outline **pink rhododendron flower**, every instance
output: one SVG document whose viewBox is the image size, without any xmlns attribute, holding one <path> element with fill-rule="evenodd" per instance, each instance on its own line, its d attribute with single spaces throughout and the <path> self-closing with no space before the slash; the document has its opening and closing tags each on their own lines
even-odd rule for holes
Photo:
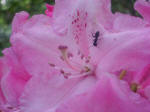
<svg viewBox="0 0 150 112">
<path fill-rule="evenodd" d="M 46 15 L 36 15 L 29 19 L 29 13 L 23 12 L 17 13 L 12 24 L 12 34 L 10 39 L 11 47 L 4 50 L 3 52 L 4 56 L 0 60 L 0 107 L 0 111 L 5 112 L 150 112 L 150 79 L 149 74 L 150 62 L 150 42 L 149 44 L 150 39 L 149 35 L 150 33 L 148 8 L 150 4 L 142 0 L 136 2 L 135 7 L 141 14 L 144 18 L 135 17 L 125 14 L 118 13 L 112 14 L 110 8 L 110 0 L 57 0 L 53 10 L 53 6 L 47 5 Z M 146 7 L 147 12 L 143 11 Z"/>
</svg>

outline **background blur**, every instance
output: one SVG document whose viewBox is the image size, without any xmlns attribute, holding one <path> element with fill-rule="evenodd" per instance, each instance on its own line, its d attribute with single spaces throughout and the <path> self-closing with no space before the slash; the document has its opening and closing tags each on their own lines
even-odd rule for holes
<svg viewBox="0 0 150 112">
<path fill-rule="evenodd" d="M 45 3 L 54 4 L 54 0 L 0 0 L 0 55 L 2 55 L 1 52 L 1 50 L 5 48 L 10 46 L 9 42 L 9 38 L 11 33 L 11 24 L 13 17 L 15 14 L 15 13 L 23 10 L 29 12 L 31 15 L 40 13 L 44 13 L 45 9 Z M 125 13 L 130 13 L 132 15 L 138 16 L 138 13 L 133 9 L 133 5 L 135 1 L 136 0 L 112 0 L 112 11 L 115 12 L 117 11 Z"/>
</svg>

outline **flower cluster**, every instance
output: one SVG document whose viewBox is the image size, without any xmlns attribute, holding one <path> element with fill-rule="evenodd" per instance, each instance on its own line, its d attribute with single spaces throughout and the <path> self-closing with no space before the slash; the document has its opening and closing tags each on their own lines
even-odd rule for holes
<svg viewBox="0 0 150 112">
<path fill-rule="evenodd" d="M 150 112 L 150 2 L 146 0 L 137 0 L 134 7 L 142 16 L 143 18 L 132 16 L 128 14 L 117 13 L 113 14 L 111 11 L 111 0 L 56 0 L 55 6 L 47 5 L 46 15 L 42 14 L 34 16 L 30 18 L 28 12 L 21 12 L 16 14 L 12 23 L 12 32 L 10 40 L 11 46 L 3 51 L 4 56 L 0 58 L 0 112 Z"/>
</svg>

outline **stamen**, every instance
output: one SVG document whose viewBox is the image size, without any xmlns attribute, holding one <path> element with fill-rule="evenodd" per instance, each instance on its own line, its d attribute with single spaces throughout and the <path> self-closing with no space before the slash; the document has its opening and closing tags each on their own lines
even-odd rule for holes
<svg viewBox="0 0 150 112">
<path fill-rule="evenodd" d="M 49 63 L 50 66 L 59 71 L 60 71 L 60 72 L 64 77 L 64 78 L 68 79 L 81 77 L 89 75 L 87 73 L 91 71 L 91 69 L 87 66 L 86 65 L 83 69 L 82 68 L 80 72 L 81 73 L 77 72 L 73 74 L 65 71 L 67 71 L 66 69 L 64 72 L 64 70 L 60 68 L 53 64 Z M 81 74 L 82 75 L 77 75 L 77 74 Z"/>
<path fill-rule="evenodd" d="M 64 69 L 63 71 L 61 68 L 60 73 L 65 74 Z"/>
<path fill-rule="evenodd" d="M 67 55 L 66 51 L 67 53 L 67 46 L 59 46 L 59 50 L 60 50 L 62 54 L 62 58 L 65 59 L 67 58 L 66 54 Z"/>
<path fill-rule="evenodd" d="M 67 79 L 79 78 L 88 76 L 90 74 L 84 73 L 80 75 L 77 75 L 77 73 L 73 73 L 75 74 L 71 74 L 70 76 L 67 76 Z"/>
<path fill-rule="evenodd" d="M 52 67 L 56 70 L 60 71 L 60 73 L 64 74 L 65 72 L 66 70 L 67 72 L 67 69 L 63 69 L 53 64 L 49 63 L 47 63 L 51 66 L 49 67 Z"/>
<path fill-rule="evenodd" d="M 61 51 L 62 55 L 62 57 L 68 66 L 73 69 L 77 71 L 81 71 L 80 70 L 71 65 L 69 62 L 67 50 L 67 46 L 59 46 L 59 50 Z"/>
<path fill-rule="evenodd" d="M 122 70 L 119 76 L 119 79 L 122 80 L 123 80 L 123 79 L 127 72 L 126 70 Z"/>
<path fill-rule="evenodd" d="M 133 92 L 137 92 L 138 86 L 138 84 L 134 83 L 132 83 L 130 87 Z"/>
<path fill-rule="evenodd" d="M 73 61 L 71 57 L 74 57 L 72 53 L 67 50 L 69 48 L 66 46 L 59 46 L 58 48 L 61 52 L 62 55 L 60 57 L 65 63 L 66 61 L 66 64 L 73 70 L 70 74 L 70 69 L 68 72 L 68 69 L 66 70 L 59 67 L 54 64 L 50 63 L 49 64 L 49 65 L 60 72 L 64 77 L 64 78 L 68 79 L 69 78 L 77 78 L 87 76 L 91 74 L 92 74 L 92 70 L 91 69 L 88 65 L 89 64 L 86 64 L 90 62 L 90 58 L 92 57 L 86 57 L 83 55 L 82 55 L 80 51 L 78 51 L 78 55 L 82 62 L 85 62 L 83 63 L 87 65 L 85 66 L 84 66 L 78 63 L 74 62 Z M 77 65 L 77 66 L 75 65 L 76 63 Z"/>
</svg>

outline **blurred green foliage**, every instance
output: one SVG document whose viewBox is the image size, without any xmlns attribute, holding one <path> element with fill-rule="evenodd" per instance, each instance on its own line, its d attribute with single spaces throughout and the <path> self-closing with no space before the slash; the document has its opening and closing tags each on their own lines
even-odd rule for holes
<svg viewBox="0 0 150 112">
<path fill-rule="evenodd" d="M 45 9 L 46 9 L 45 4 L 46 3 L 54 4 L 54 0 L 0 0 L 0 51 L 5 48 L 8 47 L 9 47 L 9 37 L 11 33 L 11 24 L 13 17 L 15 14 L 15 13 L 23 10 L 29 12 L 31 15 L 40 13 L 44 13 Z M 130 13 L 130 14 L 138 16 L 138 13 L 133 9 L 133 5 L 135 1 L 136 0 L 112 0 L 112 11 L 114 12 L 119 11 L 125 13 Z"/>
<path fill-rule="evenodd" d="M 113 13 L 117 12 L 128 13 L 134 16 L 140 16 L 138 12 L 134 10 L 134 4 L 136 0 L 112 0 L 112 8 L 111 6 L 112 10 Z"/>
</svg>

